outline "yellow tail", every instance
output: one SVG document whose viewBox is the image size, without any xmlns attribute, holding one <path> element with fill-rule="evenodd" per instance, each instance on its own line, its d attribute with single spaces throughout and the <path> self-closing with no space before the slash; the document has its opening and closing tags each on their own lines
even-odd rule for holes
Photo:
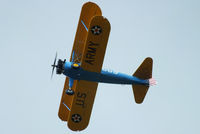
<svg viewBox="0 0 200 134">
<path fill-rule="evenodd" d="M 135 76 L 141 79 L 148 79 L 152 78 L 152 72 L 153 62 L 152 58 L 148 57 L 149 58 L 146 58 L 136 71 L 133 75 L 134 76 Z M 143 85 L 137 85 L 133 84 L 132 86 L 135 99 L 136 103 L 141 104 L 143 101 L 145 97 L 148 90 L 149 86 Z"/>
</svg>

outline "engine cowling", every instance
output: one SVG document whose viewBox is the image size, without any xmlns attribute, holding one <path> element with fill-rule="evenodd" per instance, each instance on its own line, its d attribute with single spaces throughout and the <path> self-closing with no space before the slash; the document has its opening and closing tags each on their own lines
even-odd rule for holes
<svg viewBox="0 0 200 134">
<path fill-rule="evenodd" d="M 57 63 L 56 70 L 57 75 L 58 74 L 62 74 L 64 71 L 64 65 L 65 61 L 62 61 L 60 58 Z"/>
</svg>

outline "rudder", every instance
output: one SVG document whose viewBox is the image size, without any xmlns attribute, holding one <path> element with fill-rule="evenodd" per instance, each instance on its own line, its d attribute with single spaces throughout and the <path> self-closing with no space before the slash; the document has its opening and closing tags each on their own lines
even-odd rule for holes
<svg viewBox="0 0 200 134">
<path fill-rule="evenodd" d="M 135 76 L 141 79 L 148 79 L 152 78 L 152 72 L 153 62 L 152 58 L 148 57 L 149 58 L 146 58 L 136 71 L 133 75 L 134 76 Z M 133 84 L 132 86 L 135 99 L 136 103 L 141 104 L 143 101 L 149 88 L 149 86 L 143 85 L 137 85 Z"/>
</svg>

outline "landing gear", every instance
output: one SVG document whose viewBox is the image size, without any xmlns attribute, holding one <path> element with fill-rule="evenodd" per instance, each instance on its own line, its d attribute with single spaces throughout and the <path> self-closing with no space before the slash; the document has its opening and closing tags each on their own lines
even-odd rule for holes
<svg viewBox="0 0 200 134">
<path fill-rule="evenodd" d="M 74 93 L 75 92 L 71 89 L 67 89 L 66 92 L 67 95 L 73 95 Z"/>
<path fill-rule="evenodd" d="M 81 66 L 80 65 L 76 63 L 73 63 L 72 66 L 72 68 L 77 69 Z"/>
<path fill-rule="evenodd" d="M 71 78 L 69 78 L 69 86 L 67 90 L 65 92 L 66 94 L 71 96 L 72 95 L 74 94 L 74 90 L 72 90 L 74 80 Z"/>
</svg>

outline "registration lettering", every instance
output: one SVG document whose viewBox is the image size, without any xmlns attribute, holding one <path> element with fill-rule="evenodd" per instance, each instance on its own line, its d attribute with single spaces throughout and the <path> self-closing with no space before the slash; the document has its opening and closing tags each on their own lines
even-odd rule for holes
<svg viewBox="0 0 200 134">
<path fill-rule="evenodd" d="M 96 54 L 97 48 L 99 45 L 100 44 L 95 43 L 91 41 L 90 41 L 87 49 L 85 62 L 91 65 L 95 64 L 94 63 Z"/>
<path fill-rule="evenodd" d="M 83 109 L 85 106 L 85 100 L 87 96 L 86 93 L 84 93 L 78 92 L 77 94 L 76 101 L 76 105 L 81 106 Z"/>
</svg>

